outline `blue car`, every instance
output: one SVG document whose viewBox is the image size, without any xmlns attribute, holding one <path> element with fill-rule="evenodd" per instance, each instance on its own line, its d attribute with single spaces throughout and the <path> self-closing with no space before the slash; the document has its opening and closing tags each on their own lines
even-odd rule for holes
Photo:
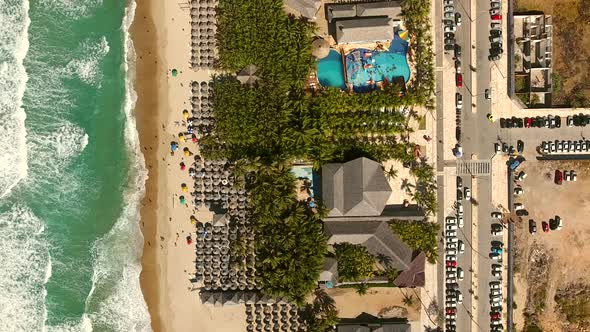
<svg viewBox="0 0 590 332">
<path fill-rule="evenodd" d="M 511 170 L 515 170 L 520 164 L 520 161 L 517 159 L 515 160 L 510 164 L 510 168 Z"/>
<path fill-rule="evenodd" d="M 491 251 L 492 253 L 501 255 L 502 254 L 502 250 L 501 248 L 493 247 L 492 246 Z"/>
</svg>

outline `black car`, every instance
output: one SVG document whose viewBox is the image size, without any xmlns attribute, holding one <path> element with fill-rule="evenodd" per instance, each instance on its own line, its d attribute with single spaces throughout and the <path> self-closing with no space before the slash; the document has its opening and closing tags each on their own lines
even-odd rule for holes
<svg viewBox="0 0 590 332">
<path fill-rule="evenodd" d="M 560 116 L 556 116 L 555 119 L 555 126 L 556 128 L 560 128 L 561 126 L 561 118 Z"/>
<path fill-rule="evenodd" d="M 459 176 L 457 176 L 456 180 L 456 184 L 457 188 L 461 188 L 463 185 L 462 178 Z"/>
<path fill-rule="evenodd" d="M 462 137 L 461 129 L 460 126 L 457 126 L 456 129 L 456 140 L 460 142 Z"/>
<path fill-rule="evenodd" d="M 500 118 L 500 127 L 502 128 L 506 128 L 506 119 L 504 118 Z"/>
<path fill-rule="evenodd" d="M 491 30 L 490 33 L 491 36 L 502 36 L 502 32 L 501 30 L 493 29 L 495 30 Z"/>
<path fill-rule="evenodd" d="M 457 44 L 455 44 L 454 49 L 454 54 L 455 58 L 460 58 L 461 54 L 461 46 Z"/>
<path fill-rule="evenodd" d="M 489 55 L 488 58 L 489 61 L 496 61 L 500 59 L 502 57 L 499 55 Z"/>
<path fill-rule="evenodd" d="M 445 32 L 444 34 L 444 38 L 447 39 L 454 38 L 455 36 L 455 34 L 451 32 Z"/>
<path fill-rule="evenodd" d="M 537 232 L 537 228 L 536 223 L 534 220 L 530 219 L 529 222 L 529 231 L 531 234 L 535 234 Z"/>
<path fill-rule="evenodd" d="M 446 39 L 445 41 L 445 45 L 444 48 L 445 53 L 446 51 L 450 51 L 454 50 L 454 40 L 455 42 L 454 38 L 451 43 L 447 43 Z"/>
<path fill-rule="evenodd" d="M 509 147 L 507 143 L 503 143 L 502 146 L 502 152 L 507 153 L 508 153 L 509 149 Z"/>
<path fill-rule="evenodd" d="M 529 215 L 528 211 L 523 209 L 524 210 L 517 210 L 515 213 L 516 215 L 520 217 L 523 216 L 527 216 Z"/>
<path fill-rule="evenodd" d="M 573 123 L 575 127 L 580 126 L 580 117 L 577 115 L 573 115 Z"/>
<path fill-rule="evenodd" d="M 524 142 L 522 140 L 518 140 L 517 143 L 517 152 L 519 153 L 523 153 L 524 147 Z"/>
<path fill-rule="evenodd" d="M 512 128 L 514 127 L 514 123 L 513 123 L 512 119 L 508 118 L 505 119 L 506 124 L 506 128 Z"/>
</svg>

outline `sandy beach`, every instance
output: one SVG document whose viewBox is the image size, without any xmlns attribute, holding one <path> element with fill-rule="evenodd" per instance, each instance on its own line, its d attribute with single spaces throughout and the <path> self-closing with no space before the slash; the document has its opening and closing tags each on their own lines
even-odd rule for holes
<svg viewBox="0 0 590 332">
<path fill-rule="evenodd" d="M 185 157 L 181 150 L 186 146 L 194 153 L 199 152 L 196 144 L 189 141 L 180 144 L 180 149 L 172 156 L 170 152 L 170 141 L 178 141 L 178 135 L 183 129 L 180 125 L 183 109 L 190 109 L 189 99 L 191 95 L 190 82 L 209 80 L 209 71 L 194 71 L 189 67 L 190 49 L 190 19 L 188 9 L 179 3 L 146 0 L 138 2 L 132 32 L 137 58 L 136 90 L 138 95 L 136 114 L 141 146 L 149 173 L 141 214 L 141 224 L 144 236 L 144 252 L 142 262 L 141 286 L 148 306 L 154 331 L 185 331 L 197 329 L 202 332 L 213 331 L 245 331 L 245 309 L 244 305 L 218 307 L 214 309 L 200 302 L 197 290 L 190 281 L 195 271 L 194 263 L 195 259 L 194 245 L 187 245 L 186 237 L 195 230 L 190 221 L 191 214 L 200 220 L 210 220 L 212 214 L 208 211 L 194 211 L 192 204 L 180 205 L 181 184 L 185 183 L 190 189 L 193 185 L 187 170 L 181 171 L 179 164 L 184 161 L 189 166 L 193 157 Z M 179 72 L 175 78 L 170 73 L 173 68 Z M 189 203 L 191 195 L 185 194 Z"/>
</svg>

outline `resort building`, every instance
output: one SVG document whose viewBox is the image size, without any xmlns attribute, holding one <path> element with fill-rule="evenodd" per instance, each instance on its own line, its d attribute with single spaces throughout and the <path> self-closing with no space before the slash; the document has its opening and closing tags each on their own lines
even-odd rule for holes
<svg viewBox="0 0 590 332">
<path fill-rule="evenodd" d="M 329 30 L 335 41 L 339 44 L 365 43 L 390 41 L 394 38 L 394 34 L 401 24 L 401 3 L 397 1 L 380 1 L 354 4 L 345 4 L 333 3 L 325 5 L 326 11 L 326 18 L 329 24 Z"/>
<path fill-rule="evenodd" d="M 534 15 L 522 15 L 514 14 L 515 54 L 514 53 L 515 70 L 515 95 L 528 107 L 543 107 L 550 106 L 553 88 L 552 85 L 552 37 L 553 31 L 551 15 L 538 14 Z"/>
<path fill-rule="evenodd" d="M 406 320 L 398 318 L 380 318 L 364 312 L 354 318 L 341 318 L 336 328 L 336 332 L 411 332 L 411 326 Z"/>
<path fill-rule="evenodd" d="M 380 164 L 367 158 L 358 158 L 346 163 L 335 163 L 325 165 L 322 169 L 321 194 L 324 205 L 329 209 L 328 215 L 324 220 L 324 230 L 328 238 L 328 244 L 331 250 L 333 245 L 345 242 L 366 247 L 369 253 L 376 257 L 387 257 L 388 266 L 380 266 L 384 270 L 391 268 L 401 272 L 393 283 L 400 287 L 420 287 L 424 285 L 425 254 L 415 251 L 392 232 L 388 223 L 392 218 L 386 204 L 392 192 L 383 170 Z M 327 257 L 324 263 L 324 268 L 320 276 L 320 283 L 328 287 L 339 285 L 337 260 L 331 257 Z M 388 283 L 387 276 L 371 278 L 367 283 Z M 421 218 L 420 213 L 416 217 Z"/>
</svg>

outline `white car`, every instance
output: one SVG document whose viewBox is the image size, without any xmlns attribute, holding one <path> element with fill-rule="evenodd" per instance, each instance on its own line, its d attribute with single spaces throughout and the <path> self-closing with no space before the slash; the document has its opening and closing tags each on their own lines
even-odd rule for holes
<svg viewBox="0 0 590 332">
<path fill-rule="evenodd" d="M 464 225 L 464 221 L 463 216 L 459 216 L 458 219 L 458 225 L 461 229 Z"/>
<path fill-rule="evenodd" d="M 446 236 L 447 238 L 456 237 L 457 235 L 457 234 L 456 230 L 447 230 L 446 232 Z"/>
<path fill-rule="evenodd" d="M 499 290 L 492 290 L 490 293 L 491 296 L 502 295 L 501 291 Z"/>
<path fill-rule="evenodd" d="M 448 32 L 455 33 L 456 31 L 456 27 L 453 25 L 446 25 L 444 28 L 444 32 Z"/>
<path fill-rule="evenodd" d="M 446 218 L 446 223 L 447 225 L 452 224 L 456 224 L 456 218 L 451 216 L 450 216 Z"/>
<path fill-rule="evenodd" d="M 448 278 L 456 278 L 457 276 L 456 272 L 451 272 L 447 271 L 446 276 Z"/>
<path fill-rule="evenodd" d="M 446 250 L 446 254 L 450 256 L 453 255 L 451 256 L 456 256 L 457 254 L 457 250 L 452 248 L 447 248 Z"/>
<path fill-rule="evenodd" d="M 455 308 L 456 306 L 456 302 L 454 301 L 446 301 L 446 307 L 450 307 Z"/>
<path fill-rule="evenodd" d="M 457 230 L 457 228 L 458 228 L 456 224 L 447 224 L 445 227 L 446 230 L 448 231 L 453 230 Z"/>
<path fill-rule="evenodd" d="M 447 284 L 454 283 L 456 282 L 456 278 L 447 278 L 445 279 Z"/>
<path fill-rule="evenodd" d="M 521 187 L 516 187 L 514 190 L 514 195 L 520 195 L 524 194 L 524 189 Z"/>
<path fill-rule="evenodd" d="M 497 236 L 502 236 L 503 234 L 503 230 L 501 229 L 497 230 L 492 230 L 492 235 Z"/>
<path fill-rule="evenodd" d="M 446 244 L 446 248 L 449 249 L 456 249 L 458 248 L 458 244 L 457 243 L 447 242 Z"/>
<path fill-rule="evenodd" d="M 463 301 L 463 296 L 461 292 L 459 291 L 455 292 L 457 293 L 457 303 L 461 304 Z"/>
<path fill-rule="evenodd" d="M 490 285 L 490 289 L 495 290 L 501 290 L 501 284 L 498 282 L 491 282 Z"/>
<path fill-rule="evenodd" d="M 457 215 L 459 216 L 463 216 L 463 205 L 461 203 L 457 203 Z"/>
<path fill-rule="evenodd" d="M 520 203 L 515 203 L 514 206 L 515 211 L 522 210 L 525 208 L 524 204 Z"/>
<path fill-rule="evenodd" d="M 464 253 L 465 249 L 465 243 L 463 241 L 459 240 L 458 243 L 458 251 L 460 254 Z"/>
<path fill-rule="evenodd" d="M 464 190 L 464 196 L 465 200 L 470 200 L 471 198 L 471 192 L 469 188 L 467 187 L 465 187 Z"/>
<path fill-rule="evenodd" d="M 458 241 L 457 237 L 447 237 L 446 241 L 450 243 L 457 243 Z"/>
<path fill-rule="evenodd" d="M 502 213 L 498 212 L 492 212 L 491 215 L 492 218 L 498 219 L 502 219 Z"/>
</svg>

